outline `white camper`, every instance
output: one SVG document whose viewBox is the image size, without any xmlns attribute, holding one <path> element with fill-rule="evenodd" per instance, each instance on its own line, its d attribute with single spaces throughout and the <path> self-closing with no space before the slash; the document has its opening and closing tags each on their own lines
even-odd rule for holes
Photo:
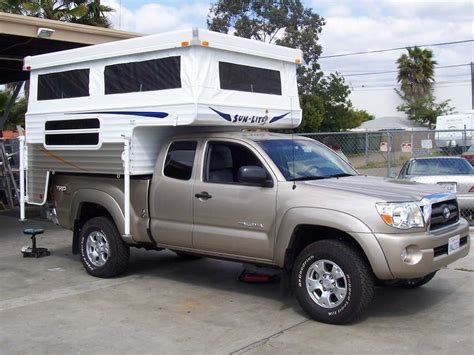
<svg viewBox="0 0 474 355">
<path fill-rule="evenodd" d="M 445 115 L 437 117 L 436 124 L 436 133 L 435 137 L 437 146 L 441 148 L 452 148 L 456 147 L 461 148 L 469 148 L 472 144 L 472 140 L 473 136 L 472 131 L 474 128 L 474 111 L 458 114 Z"/>
<path fill-rule="evenodd" d="M 30 94 L 26 119 L 26 198 L 28 203 L 44 204 L 46 200 L 49 175 L 56 172 L 69 172 L 93 174 L 140 175 L 152 174 L 159 149 L 164 137 L 179 130 L 240 129 L 247 127 L 276 128 L 289 128 L 298 126 L 301 120 L 296 77 L 296 66 L 301 63 L 301 51 L 204 30 L 193 29 L 131 39 L 25 58 L 24 69 L 31 72 Z"/>
</svg>

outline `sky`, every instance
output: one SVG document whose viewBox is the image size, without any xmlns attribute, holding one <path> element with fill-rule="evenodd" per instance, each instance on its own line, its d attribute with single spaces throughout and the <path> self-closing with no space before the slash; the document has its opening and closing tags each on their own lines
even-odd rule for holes
<svg viewBox="0 0 474 355">
<path fill-rule="evenodd" d="M 322 56 L 373 50 L 467 40 L 474 39 L 474 0 L 307 0 L 303 0 L 305 5 L 326 19 L 326 24 L 323 28 L 320 40 L 323 50 Z M 206 28 L 206 20 L 212 1 L 206 0 L 161 1 L 135 0 L 102 0 L 103 3 L 117 10 L 111 16 L 113 28 L 147 34 L 151 34 L 193 27 Z M 333 58 L 321 58 L 319 62 L 325 74 L 336 71 L 345 76 L 346 82 L 353 87 L 394 86 L 396 82 L 396 60 L 405 50 Z M 437 82 L 470 81 L 470 68 L 469 63 L 474 60 L 474 42 L 460 44 L 430 47 L 439 66 L 464 65 L 459 67 L 441 68 L 436 69 L 435 78 Z M 368 75 L 364 74 L 378 71 L 395 71 L 394 73 Z"/>
</svg>

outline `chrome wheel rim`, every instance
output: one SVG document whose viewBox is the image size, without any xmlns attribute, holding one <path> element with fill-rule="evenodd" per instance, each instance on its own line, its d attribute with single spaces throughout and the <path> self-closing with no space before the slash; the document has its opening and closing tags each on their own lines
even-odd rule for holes
<svg viewBox="0 0 474 355">
<path fill-rule="evenodd" d="M 89 234 L 87 238 L 86 246 L 86 250 L 87 256 L 89 260 L 94 266 L 99 267 L 103 266 L 107 262 L 109 255 L 109 245 L 106 236 L 103 232 L 99 231 L 94 231 Z"/>
<path fill-rule="evenodd" d="M 334 308 L 339 306 L 344 300 L 347 294 L 347 282 L 345 274 L 339 266 L 332 261 L 323 259 L 324 260 L 318 260 L 309 266 L 306 275 L 306 289 L 312 300 L 321 307 L 326 308 Z"/>
</svg>

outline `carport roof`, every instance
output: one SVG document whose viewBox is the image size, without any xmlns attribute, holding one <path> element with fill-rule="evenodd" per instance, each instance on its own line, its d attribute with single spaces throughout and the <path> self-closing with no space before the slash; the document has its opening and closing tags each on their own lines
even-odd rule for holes
<svg viewBox="0 0 474 355">
<path fill-rule="evenodd" d="M 23 57 L 36 55 L 79 47 L 141 36 L 141 34 L 116 30 L 37 18 L 0 12 L 0 84 L 27 80 L 29 76 L 28 72 L 23 71 Z M 47 28 L 55 31 L 49 39 L 38 38 L 37 34 L 38 28 Z"/>
</svg>

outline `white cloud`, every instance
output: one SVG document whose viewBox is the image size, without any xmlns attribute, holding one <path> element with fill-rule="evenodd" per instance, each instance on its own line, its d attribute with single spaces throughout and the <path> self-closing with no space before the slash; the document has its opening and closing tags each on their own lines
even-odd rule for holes
<svg viewBox="0 0 474 355">
<path fill-rule="evenodd" d="M 324 55 L 365 51 L 388 48 L 472 39 L 473 33 L 474 2 L 453 0 L 449 1 L 369 0 L 350 1 L 336 0 L 314 0 L 312 4 L 315 11 L 325 17 L 327 23 L 322 32 L 321 41 Z M 404 50 L 389 52 L 324 59 L 320 60 L 322 69 L 326 72 L 337 70 L 344 73 L 348 73 L 397 70 L 395 62 Z M 473 62 L 474 47 L 472 42 L 466 44 L 432 47 L 436 61 L 441 66 Z M 357 86 L 362 85 L 387 84 L 395 82 L 396 72 L 380 75 L 347 77 L 347 80 Z M 439 69 L 436 73 L 436 81 L 461 80 L 470 80 L 469 66 L 459 68 Z M 341 6 L 351 7 L 345 14 L 339 10 Z"/>
<path fill-rule="evenodd" d="M 184 5 L 177 3 L 176 6 L 165 5 L 157 3 L 147 3 L 133 10 L 121 5 L 118 0 L 103 0 L 102 3 L 117 10 L 109 16 L 114 28 L 129 31 L 150 34 L 189 28 L 196 26 L 204 27 L 206 17 L 210 6 L 208 2 L 204 1 L 197 1 L 193 3 Z"/>
</svg>

